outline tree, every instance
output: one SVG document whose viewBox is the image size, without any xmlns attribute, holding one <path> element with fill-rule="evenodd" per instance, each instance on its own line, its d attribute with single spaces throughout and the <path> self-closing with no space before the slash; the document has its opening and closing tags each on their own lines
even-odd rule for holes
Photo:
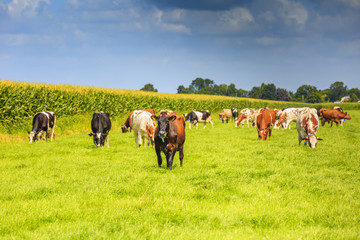
<svg viewBox="0 0 360 240">
<path fill-rule="evenodd" d="M 357 95 L 358 98 L 360 98 L 360 90 L 357 88 L 354 88 L 350 89 L 347 93 L 347 95 L 352 96 L 353 94 Z"/>
<path fill-rule="evenodd" d="M 290 93 L 285 89 L 281 88 L 277 88 L 276 91 L 277 94 L 275 95 L 277 96 L 276 99 L 276 100 L 283 101 L 290 101 L 291 99 Z"/>
<path fill-rule="evenodd" d="M 142 88 L 139 90 L 146 91 L 158 92 L 158 90 L 154 88 L 153 84 L 147 83 L 149 84 L 145 84 L 143 88 Z"/>
<path fill-rule="evenodd" d="M 330 85 L 329 92 L 328 97 L 329 95 L 329 100 L 332 102 L 338 101 L 339 100 L 346 95 L 347 91 L 347 86 L 342 82 L 337 81 Z"/>
<path fill-rule="evenodd" d="M 261 99 L 274 100 L 276 100 L 276 87 L 273 83 L 269 84 L 262 83 L 261 88 Z"/>
<path fill-rule="evenodd" d="M 353 93 L 350 98 L 350 101 L 353 102 L 358 102 L 359 100 L 358 96 L 354 93 Z"/>
<path fill-rule="evenodd" d="M 308 103 L 319 103 L 323 102 L 323 99 L 321 93 L 317 92 L 313 92 L 311 93 L 307 96 L 305 100 L 307 104 Z"/>
<path fill-rule="evenodd" d="M 304 85 L 300 86 L 297 90 L 295 94 L 295 98 L 302 99 L 306 99 L 306 98 L 309 94 L 313 92 L 317 92 L 317 88 L 315 86 L 307 85 Z"/>
<path fill-rule="evenodd" d="M 259 87 L 254 86 L 250 92 L 249 93 L 249 97 L 252 98 L 256 98 L 260 99 L 261 97 L 261 88 Z"/>
</svg>

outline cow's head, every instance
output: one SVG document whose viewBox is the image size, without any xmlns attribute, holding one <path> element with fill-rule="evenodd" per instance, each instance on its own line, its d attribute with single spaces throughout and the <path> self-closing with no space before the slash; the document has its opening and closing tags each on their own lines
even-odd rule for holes
<svg viewBox="0 0 360 240">
<path fill-rule="evenodd" d="M 351 118 L 349 114 L 350 113 L 345 112 L 345 114 L 344 119 L 351 120 Z"/>
<path fill-rule="evenodd" d="M 123 124 L 122 126 L 121 124 L 122 133 L 124 133 L 128 132 L 128 128 Z"/>
<path fill-rule="evenodd" d="M 246 115 L 242 113 L 240 113 L 240 115 L 237 121 L 237 126 L 239 126 L 242 121 L 246 118 Z"/>
<path fill-rule="evenodd" d="M 37 132 L 35 131 L 30 131 L 32 132 L 28 131 L 27 131 L 29 135 L 29 143 L 35 142 L 37 138 Z"/>
<path fill-rule="evenodd" d="M 219 120 L 223 120 L 224 113 L 223 115 L 222 111 L 220 114 L 219 112 Z"/>
<path fill-rule="evenodd" d="M 185 121 L 188 121 L 190 117 L 190 114 L 189 113 L 185 113 L 184 116 Z"/>
<path fill-rule="evenodd" d="M 276 124 L 276 127 L 280 127 L 284 124 L 285 120 L 286 114 L 281 114 L 279 117 L 279 118 Z"/>
<path fill-rule="evenodd" d="M 267 128 L 259 128 L 258 131 L 258 137 L 263 140 L 265 141 L 267 138 L 268 133 L 269 129 Z"/>
<path fill-rule="evenodd" d="M 318 137 L 314 134 L 311 134 L 309 135 L 302 140 L 308 141 L 310 149 L 311 148 L 316 148 L 317 144 L 317 140 L 324 140 Z"/>
<path fill-rule="evenodd" d="M 161 115 L 157 117 L 156 116 L 157 123 L 158 121 L 159 133 L 159 137 L 163 139 L 167 137 L 168 137 L 169 127 L 170 122 L 175 120 L 176 118 L 176 116 L 175 115 L 169 116 L 165 115 Z"/>
<path fill-rule="evenodd" d="M 89 135 L 90 137 L 93 136 L 93 140 L 96 147 L 100 147 L 105 145 L 104 144 L 106 138 L 108 134 L 109 133 L 103 133 L 97 132 L 99 133 L 90 133 Z"/>
</svg>

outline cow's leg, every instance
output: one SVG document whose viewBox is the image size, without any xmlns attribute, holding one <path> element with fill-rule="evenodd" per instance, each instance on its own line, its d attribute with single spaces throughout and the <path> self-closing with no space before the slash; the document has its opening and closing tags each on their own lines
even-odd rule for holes
<svg viewBox="0 0 360 240">
<path fill-rule="evenodd" d="M 210 123 L 212 127 L 213 128 L 214 128 L 213 123 L 210 119 Z"/>
<path fill-rule="evenodd" d="M 333 125 L 333 120 L 331 120 L 331 128 Z"/>
<path fill-rule="evenodd" d="M 291 121 L 289 121 L 288 124 L 289 129 L 291 129 Z"/>
<path fill-rule="evenodd" d="M 140 143 L 141 146 L 141 139 L 139 143 L 139 135 L 138 132 L 134 131 L 134 135 L 137 149 L 138 148 Z"/>
<path fill-rule="evenodd" d="M 204 127 L 202 128 L 206 128 L 206 120 L 204 123 Z"/>
<path fill-rule="evenodd" d="M 325 124 L 325 119 L 321 119 L 321 124 L 323 128 Z"/>
<path fill-rule="evenodd" d="M 191 121 L 189 121 L 189 129 L 191 129 Z"/>
<path fill-rule="evenodd" d="M 157 144 L 155 144 L 155 149 L 157 156 L 158 162 L 158 166 L 161 167 L 162 161 L 161 152 L 161 148 L 160 150 L 161 145 Z"/>
<path fill-rule="evenodd" d="M 196 125 L 196 129 L 198 129 L 198 122 L 196 122 L 195 127 Z"/>
<path fill-rule="evenodd" d="M 108 149 L 109 147 L 109 134 L 107 134 L 106 139 L 106 145 Z"/>
<path fill-rule="evenodd" d="M 167 167 L 170 169 L 168 170 L 172 170 L 173 160 L 174 156 L 176 152 L 176 151 L 174 148 L 173 151 L 172 149 L 170 153 L 170 150 L 167 156 Z"/>
<path fill-rule="evenodd" d="M 179 155 L 180 165 L 182 168 L 184 155 L 183 151 L 183 148 L 182 146 L 179 150 Z"/>
<path fill-rule="evenodd" d="M 270 142 L 271 134 L 272 130 L 270 128 L 269 130 L 269 140 Z"/>
</svg>

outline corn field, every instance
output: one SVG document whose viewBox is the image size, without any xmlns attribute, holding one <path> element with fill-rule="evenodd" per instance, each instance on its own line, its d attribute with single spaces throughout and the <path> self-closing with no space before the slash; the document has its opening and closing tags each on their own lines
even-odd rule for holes
<svg viewBox="0 0 360 240">
<path fill-rule="evenodd" d="M 0 125 L 5 126 L 10 125 L 15 125 L 20 126 L 31 119 L 37 112 L 44 111 L 54 111 L 58 117 L 84 113 L 92 113 L 98 111 L 102 111 L 109 112 L 111 116 L 118 116 L 125 115 L 136 109 L 147 109 L 152 108 L 158 111 L 162 109 L 169 109 L 181 113 L 187 112 L 195 109 L 202 110 L 208 109 L 213 112 L 219 111 L 224 108 L 233 108 L 242 109 L 247 107 L 254 108 L 268 107 L 270 108 L 299 107 L 308 106 L 319 107 L 320 105 L 314 105 L 302 103 L 290 102 L 268 101 L 253 99 L 206 95 L 168 94 L 147 92 L 139 91 L 77 86 L 54 84 L 42 84 L 22 82 L 18 82 L 6 80 L 0 80 Z M 359 104 L 349 104 L 341 104 L 346 109 L 360 109 Z M 331 107 L 336 104 L 322 104 L 322 106 Z"/>
</svg>

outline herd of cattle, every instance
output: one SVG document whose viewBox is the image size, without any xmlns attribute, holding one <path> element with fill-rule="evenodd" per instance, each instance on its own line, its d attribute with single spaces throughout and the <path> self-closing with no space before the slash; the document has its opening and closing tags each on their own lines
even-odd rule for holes
<svg viewBox="0 0 360 240">
<path fill-rule="evenodd" d="M 210 111 L 194 111 L 180 115 L 170 110 L 161 110 L 157 117 L 154 109 L 149 109 L 145 110 L 138 110 L 131 112 L 125 122 L 121 127 L 123 133 L 130 131 L 134 132 L 136 148 L 146 144 L 154 146 L 157 156 L 159 168 L 162 163 L 161 150 L 165 154 L 167 161 L 167 167 L 171 170 L 175 153 L 179 150 L 180 167 L 182 164 L 184 155 L 183 150 L 185 139 L 185 122 L 189 120 L 189 127 L 191 130 L 191 124 L 195 125 L 198 129 L 198 123 L 204 122 L 204 129 L 208 122 L 214 127 L 211 119 L 211 115 Z M 250 123 L 257 128 L 258 136 L 261 140 L 266 140 L 268 135 L 270 141 L 272 128 L 291 128 L 290 122 L 295 121 L 298 134 L 299 146 L 303 140 L 306 146 L 308 142 L 311 148 L 315 148 L 317 144 L 317 140 L 323 140 L 316 135 L 320 120 L 323 127 L 326 122 L 340 124 L 346 119 L 351 120 L 349 114 L 338 107 L 331 109 L 322 108 L 318 109 L 304 107 L 306 108 L 296 108 L 270 109 L 266 108 L 256 109 L 247 108 L 243 109 L 239 112 L 236 108 L 230 109 L 223 109 L 219 114 L 220 120 L 228 122 L 233 118 L 236 126 L 247 123 L 248 128 Z M 46 140 L 49 136 L 52 141 L 55 136 L 54 131 L 56 120 L 54 112 L 38 112 L 33 119 L 33 128 L 29 135 L 30 143 L 40 139 Z M 93 140 L 96 147 L 104 146 L 106 144 L 109 148 L 109 132 L 111 129 L 111 122 L 109 113 L 103 112 L 98 112 L 93 114 L 91 125 L 92 132 L 88 135 L 93 137 Z"/>
</svg>

